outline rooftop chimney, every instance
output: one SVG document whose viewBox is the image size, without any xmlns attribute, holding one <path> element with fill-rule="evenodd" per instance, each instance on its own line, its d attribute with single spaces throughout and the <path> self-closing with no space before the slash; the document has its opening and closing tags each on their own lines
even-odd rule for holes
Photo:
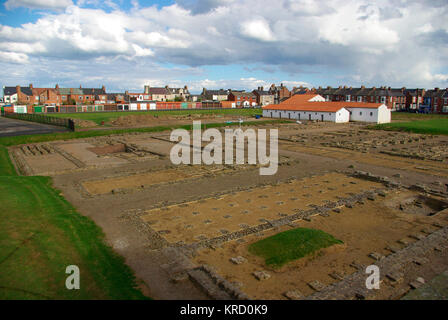
<svg viewBox="0 0 448 320">
<path fill-rule="evenodd" d="M 106 89 L 104 85 L 102 85 L 102 90 L 105 94 L 106 90 Z"/>
<path fill-rule="evenodd" d="M 362 84 L 361 89 L 365 89 L 365 86 L 363 85 Z"/>
<path fill-rule="evenodd" d="M 33 84 L 29 84 L 29 88 L 32 89 L 33 89 Z"/>
<path fill-rule="evenodd" d="M 56 84 L 55 89 L 58 90 L 59 90 L 59 86 L 60 85 Z"/>
</svg>

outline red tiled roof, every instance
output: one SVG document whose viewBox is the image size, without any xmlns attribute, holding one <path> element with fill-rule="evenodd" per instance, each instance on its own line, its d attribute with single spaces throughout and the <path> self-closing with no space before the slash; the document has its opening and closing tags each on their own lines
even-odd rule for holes
<svg viewBox="0 0 448 320">
<path fill-rule="evenodd" d="M 302 104 L 298 105 L 294 104 L 286 104 L 286 103 L 274 105 L 270 105 L 263 107 L 263 109 L 270 110 L 282 110 L 305 111 L 328 112 L 336 112 L 342 109 L 344 107 L 333 105 L 322 105 L 321 103 L 315 102 L 307 102 L 306 104 Z"/>
</svg>

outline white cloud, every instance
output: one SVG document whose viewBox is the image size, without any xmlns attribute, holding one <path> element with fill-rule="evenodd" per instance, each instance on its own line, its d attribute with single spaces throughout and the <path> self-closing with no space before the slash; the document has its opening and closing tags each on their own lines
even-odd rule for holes
<svg viewBox="0 0 448 320">
<path fill-rule="evenodd" d="M 5 5 L 6 9 L 10 10 L 19 7 L 23 7 L 33 9 L 47 9 L 60 10 L 64 9 L 73 4 L 71 0 L 7 0 L 4 5 Z"/>
<path fill-rule="evenodd" d="M 28 57 L 24 54 L 19 53 L 9 52 L 0 51 L 0 62 L 9 62 L 13 63 L 24 64 L 28 63 Z"/>
<path fill-rule="evenodd" d="M 270 0 L 178 0 L 176 4 L 161 6 L 145 6 L 144 2 L 134 1 L 130 11 L 120 10 L 116 5 L 119 1 L 78 0 L 74 6 L 71 1 L 9 0 L 4 4 L 11 8 L 21 6 L 60 9 L 66 10 L 44 14 L 34 22 L 15 27 L 0 25 L 0 42 L 1 62 L 28 63 L 27 68 L 34 63 L 47 63 L 54 74 L 64 74 L 66 67 L 62 62 L 75 67 L 87 63 L 91 69 L 81 74 L 85 77 L 102 75 L 113 83 L 115 78 L 107 70 L 115 70 L 118 76 L 129 69 L 128 63 L 135 63 L 137 73 L 143 70 L 142 63 L 151 72 L 157 66 L 168 64 L 185 66 L 186 70 L 198 72 L 202 66 L 219 65 L 260 66 L 267 73 L 281 71 L 297 78 L 297 85 L 303 79 L 317 81 L 346 81 L 354 85 L 360 84 L 422 86 L 446 86 L 448 40 L 448 5 L 442 1 L 332 0 L 279 0 L 274 3 Z M 212 77 L 203 74 L 193 82 L 199 87 L 203 84 L 212 87 L 258 86 L 261 81 L 256 69 L 243 78 L 231 74 L 232 83 L 226 80 L 208 80 Z M 180 70 L 169 72 L 157 72 L 162 82 L 189 76 Z M 98 2 L 97 9 L 82 8 L 89 2 L 90 7 Z M 283 76 L 272 76 L 279 82 Z M 146 80 L 140 77 L 134 81 Z M 96 69 L 94 64 L 102 64 Z M 104 7 L 114 9 L 105 11 Z"/>
<path fill-rule="evenodd" d="M 268 23 L 262 19 L 256 19 L 258 20 L 254 20 L 243 22 L 241 25 L 241 31 L 243 35 L 256 39 L 263 41 L 273 41 L 274 37 Z"/>
</svg>

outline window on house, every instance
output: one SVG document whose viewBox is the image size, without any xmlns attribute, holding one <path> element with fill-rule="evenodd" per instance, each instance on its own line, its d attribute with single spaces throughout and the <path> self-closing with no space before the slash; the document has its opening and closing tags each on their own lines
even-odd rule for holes
<svg viewBox="0 0 448 320">
<path fill-rule="evenodd" d="M 362 102 L 362 96 L 358 96 L 358 97 L 357 101 L 360 102 Z"/>
<path fill-rule="evenodd" d="M 373 116 L 373 112 L 370 112 L 370 116 Z"/>
<path fill-rule="evenodd" d="M 79 96 L 79 100 L 82 100 L 82 96 Z"/>
<path fill-rule="evenodd" d="M 360 112 L 360 116 L 362 116 L 362 112 Z"/>
<path fill-rule="evenodd" d="M 346 95 L 346 101 L 350 101 L 351 96 L 350 95 Z"/>
</svg>

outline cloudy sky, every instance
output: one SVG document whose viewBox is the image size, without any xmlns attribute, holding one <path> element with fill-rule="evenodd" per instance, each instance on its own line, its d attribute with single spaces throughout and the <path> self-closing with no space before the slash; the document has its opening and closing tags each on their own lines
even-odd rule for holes
<svg viewBox="0 0 448 320">
<path fill-rule="evenodd" d="M 302 84 L 310 86 L 325 86 L 352 85 L 408 87 L 448 87 L 448 0 L 206 0 L 105 0 L 7 0 L 0 3 L 0 85 L 16 85 L 53 86 L 57 83 L 61 86 L 106 86 L 109 91 L 142 90 L 144 84 L 180 86 L 187 84 L 193 92 L 199 92 L 203 87 L 248 89 L 282 82 L 290 87 Z"/>
</svg>

